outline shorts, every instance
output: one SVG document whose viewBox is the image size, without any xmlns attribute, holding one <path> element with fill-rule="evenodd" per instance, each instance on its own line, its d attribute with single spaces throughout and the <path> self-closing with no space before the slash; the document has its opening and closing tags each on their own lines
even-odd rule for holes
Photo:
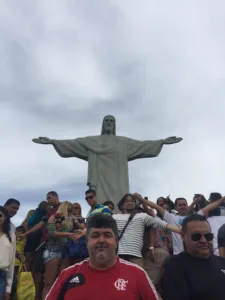
<svg viewBox="0 0 225 300">
<path fill-rule="evenodd" d="M 51 260 L 52 259 L 57 258 L 61 258 L 61 260 L 64 256 L 64 249 L 62 248 L 60 248 L 56 250 L 47 249 L 44 251 L 43 256 L 44 263 L 45 263 Z"/>
</svg>

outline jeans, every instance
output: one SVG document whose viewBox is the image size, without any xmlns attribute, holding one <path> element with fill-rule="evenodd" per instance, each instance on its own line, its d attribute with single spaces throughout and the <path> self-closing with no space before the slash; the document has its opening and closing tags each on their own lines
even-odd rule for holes
<svg viewBox="0 0 225 300">
<path fill-rule="evenodd" d="M 11 298 L 16 294 L 17 284 L 17 275 L 19 267 L 17 266 L 14 267 L 14 272 L 12 285 L 11 294 Z"/>
<path fill-rule="evenodd" d="M 6 271 L 2 270 L 0 270 L 0 300 L 3 300 L 4 298 L 4 297 L 6 290 Z"/>
</svg>

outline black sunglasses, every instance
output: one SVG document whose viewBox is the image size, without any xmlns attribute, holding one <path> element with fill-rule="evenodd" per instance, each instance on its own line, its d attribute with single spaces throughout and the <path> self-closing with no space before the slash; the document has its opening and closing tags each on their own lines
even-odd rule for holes
<svg viewBox="0 0 225 300">
<path fill-rule="evenodd" d="M 73 209 L 80 209 L 80 207 L 73 207 Z"/>
<path fill-rule="evenodd" d="M 198 233 L 194 233 L 191 235 L 192 241 L 198 242 L 196 241 L 200 241 L 200 240 L 202 237 L 203 235 L 204 237 L 207 241 L 212 241 L 214 236 L 213 233 L 208 233 L 204 234 Z"/>
<path fill-rule="evenodd" d="M 90 200 L 94 198 L 94 196 L 89 196 L 85 198 L 87 202 L 89 200 Z"/>
</svg>

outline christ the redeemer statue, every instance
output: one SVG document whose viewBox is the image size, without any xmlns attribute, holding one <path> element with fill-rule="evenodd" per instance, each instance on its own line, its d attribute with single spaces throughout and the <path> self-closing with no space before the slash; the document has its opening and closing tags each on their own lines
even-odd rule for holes
<svg viewBox="0 0 225 300">
<path fill-rule="evenodd" d="M 41 137 L 32 140 L 33 142 L 41 144 L 52 144 L 59 155 L 64 158 L 75 157 L 83 160 L 88 161 L 88 174 L 87 185 L 91 188 L 96 190 L 98 202 L 101 203 L 107 200 L 111 200 L 115 205 L 115 209 L 117 210 L 117 204 L 124 195 L 129 192 L 128 160 L 130 161 L 141 158 L 148 158 L 158 156 L 162 149 L 163 145 L 168 144 L 172 144 L 180 142 L 183 138 L 171 137 L 165 139 L 150 141 L 140 141 L 120 136 L 116 136 L 116 122 L 113 116 L 104 116 L 101 135 L 65 140 L 58 140 Z"/>
</svg>

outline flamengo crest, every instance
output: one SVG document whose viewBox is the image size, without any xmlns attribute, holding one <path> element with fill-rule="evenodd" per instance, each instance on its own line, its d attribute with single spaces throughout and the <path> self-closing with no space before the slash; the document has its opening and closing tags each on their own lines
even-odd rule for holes
<svg viewBox="0 0 225 300">
<path fill-rule="evenodd" d="M 126 286 L 128 283 L 128 281 L 126 281 L 123 279 L 118 279 L 114 284 L 114 285 L 118 291 L 125 291 L 127 286 Z"/>
</svg>

